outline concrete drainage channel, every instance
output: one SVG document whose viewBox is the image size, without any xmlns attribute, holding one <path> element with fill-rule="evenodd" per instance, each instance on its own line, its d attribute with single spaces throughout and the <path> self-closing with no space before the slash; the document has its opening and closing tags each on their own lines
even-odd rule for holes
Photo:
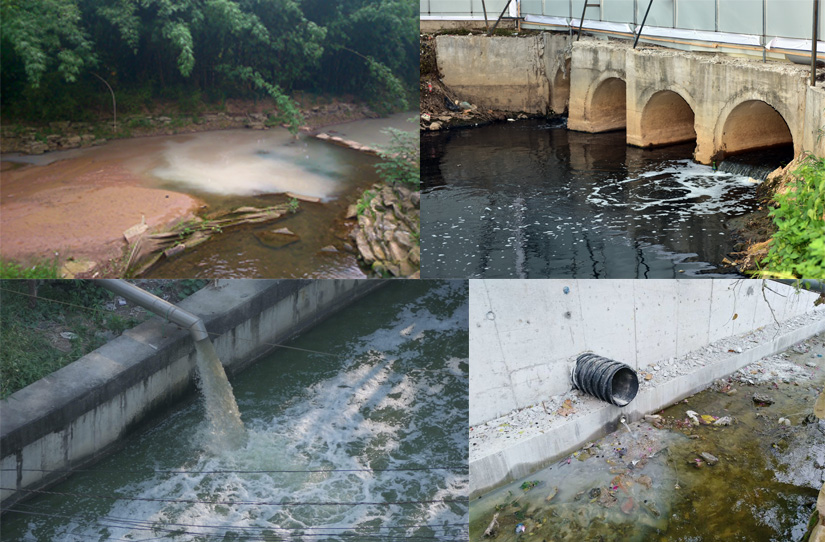
<svg viewBox="0 0 825 542">
<path fill-rule="evenodd" d="M 676 285 L 663 288 L 655 281 L 537 281 L 471 281 L 470 350 L 474 365 L 470 385 L 470 495 L 472 500 L 506 484 L 525 477 L 572 453 L 585 443 L 621 428 L 620 418 L 630 423 L 701 391 L 715 381 L 825 331 L 825 310 L 812 304 L 819 294 L 761 281 L 714 280 L 710 281 L 665 281 Z M 626 407 L 618 407 L 573 389 L 571 370 L 581 352 L 590 350 L 629 363 L 639 375 L 639 393 Z M 532 299 L 529 310 L 511 299 Z"/>
<path fill-rule="evenodd" d="M 15 393 L 0 403 L 0 441 L 2 476 L 0 487 L 17 489 L 2 491 L 2 508 L 7 508 L 21 499 L 22 490 L 39 490 L 67 476 L 57 471 L 79 468 L 95 461 L 117 446 L 118 441 L 160 411 L 179 400 L 194 389 L 195 348 L 190 331 L 160 318 L 152 318 L 68 366 Z M 306 280 L 273 281 L 259 280 L 232 280 L 210 285 L 179 304 L 180 308 L 201 318 L 229 375 L 244 369 L 279 344 L 293 337 L 382 285 L 381 281 L 335 280 L 314 281 Z"/>
</svg>

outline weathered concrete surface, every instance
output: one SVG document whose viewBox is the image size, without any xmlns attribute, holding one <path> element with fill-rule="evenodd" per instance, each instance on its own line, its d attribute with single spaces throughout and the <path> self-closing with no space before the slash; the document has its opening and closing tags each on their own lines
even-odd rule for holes
<svg viewBox="0 0 825 542">
<path fill-rule="evenodd" d="M 77 468 L 95 460 L 115 446 L 120 439 L 141 423 L 193 390 L 196 363 L 194 345 L 188 332 L 154 317 L 68 366 L 0 401 L 0 466 L 0 488 L 39 489 L 62 478 L 60 473 L 38 472 L 30 469 L 55 470 Z M 273 348 L 272 344 L 281 343 L 381 285 L 381 281 L 335 280 L 310 281 L 306 280 L 267 281 L 261 280 L 233 280 L 202 290 L 179 304 L 184 309 L 202 317 L 220 357 L 230 375 L 239 371 Z M 26 494 L 2 489 L 2 505 L 5 509 Z"/>
<path fill-rule="evenodd" d="M 623 362 L 636 369 L 657 361 L 683 355 L 721 338 L 740 334 L 773 322 L 772 311 L 780 322 L 809 311 L 815 294 L 795 292 L 791 287 L 772 283 L 763 291 L 762 281 L 700 280 L 668 280 L 639 281 L 607 280 L 473 280 L 470 284 L 470 357 L 472 361 L 470 380 L 470 425 L 475 425 L 498 417 L 510 411 L 534 404 L 549 396 L 563 394 L 571 389 L 570 372 L 578 354 L 589 350 Z M 530 303 L 513 302 L 529 298 Z"/>
<path fill-rule="evenodd" d="M 760 281 L 612 281 L 471 281 L 470 330 L 470 425 L 474 426 L 499 416 L 498 404 L 512 405 L 512 411 L 570 391 L 570 371 L 578 354 L 589 349 L 637 368 L 670 357 L 682 356 L 716 340 L 738 335 L 774 323 L 767 299 L 780 322 L 812 311 L 815 294 L 800 292 L 773 283 L 763 292 Z M 741 352 L 732 351 L 711 365 L 698 365 L 682 375 L 642 389 L 631 404 L 623 409 L 603 402 L 594 409 L 512 441 L 492 452 L 473 449 L 470 462 L 470 498 L 528 475 L 577 449 L 582 443 L 616 430 L 620 414 L 633 421 L 702 390 L 715 380 L 825 330 L 825 318 L 821 310 L 806 323 L 780 333 L 767 333 L 767 340 L 751 343 Z M 532 299 L 531 304 L 513 303 L 512 299 Z"/>
<path fill-rule="evenodd" d="M 517 37 L 456 36 L 442 35 L 436 37 L 438 68 L 443 77 L 443 82 L 461 98 L 481 108 L 542 114 L 561 108 L 566 100 L 562 94 L 554 98 L 551 94 L 551 86 L 565 60 L 563 53 L 567 43 L 566 36 L 543 34 L 529 37 Z"/>
<path fill-rule="evenodd" d="M 819 130 L 825 125 L 825 95 L 821 89 L 809 87 L 806 67 L 785 62 L 762 62 L 723 55 L 644 47 L 634 50 L 630 42 L 587 39 L 570 43 L 565 35 L 544 34 L 520 38 L 465 36 L 439 36 L 436 41 L 439 68 L 445 84 L 463 98 L 481 107 L 533 113 L 564 112 L 569 95 L 568 129 L 594 132 L 627 129 L 627 144 L 643 148 L 696 140 L 695 159 L 705 165 L 741 151 L 792 143 L 796 154 L 806 150 L 822 157 L 825 149 Z M 563 70 L 565 62 L 570 62 L 570 70 Z"/>
</svg>

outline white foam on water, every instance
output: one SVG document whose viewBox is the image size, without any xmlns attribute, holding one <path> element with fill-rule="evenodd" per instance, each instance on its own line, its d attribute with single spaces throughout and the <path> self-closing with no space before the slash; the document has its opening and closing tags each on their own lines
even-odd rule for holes
<svg viewBox="0 0 825 542">
<path fill-rule="evenodd" d="M 216 133 L 198 134 L 185 141 L 168 141 L 162 154 L 164 165 L 154 168 L 150 173 L 159 179 L 179 184 L 188 189 L 222 195 L 252 195 L 289 192 L 328 200 L 334 197 L 342 190 L 343 178 L 349 170 L 349 166 L 336 158 L 336 152 L 328 146 L 302 139 L 294 140 L 288 133 L 276 130 L 253 138 L 251 133 Z"/>
</svg>

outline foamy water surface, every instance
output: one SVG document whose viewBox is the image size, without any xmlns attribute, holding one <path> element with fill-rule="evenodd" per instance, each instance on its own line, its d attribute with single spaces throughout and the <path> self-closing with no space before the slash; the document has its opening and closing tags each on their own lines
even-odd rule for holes
<svg viewBox="0 0 825 542">
<path fill-rule="evenodd" d="M 215 454 L 206 452 L 204 411 L 197 401 L 170 413 L 158 426 L 131 440 L 124 449 L 97 466 L 95 472 L 79 473 L 52 490 L 72 495 L 45 495 L 16 506 L 17 511 L 4 515 L 3 540 L 206 540 L 219 539 L 350 540 L 374 537 L 381 540 L 418 536 L 466 540 L 468 516 L 467 427 L 468 420 L 467 301 L 466 283 L 423 284 L 411 281 L 386 287 L 290 344 L 331 353 L 332 357 L 282 349 L 242 373 L 232 384 L 248 434 L 248 443 L 238 450 Z M 119 495 L 125 500 L 96 499 L 91 495 Z M 444 470 L 381 470 L 386 469 L 419 469 L 424 467 Z"/>
</svg>

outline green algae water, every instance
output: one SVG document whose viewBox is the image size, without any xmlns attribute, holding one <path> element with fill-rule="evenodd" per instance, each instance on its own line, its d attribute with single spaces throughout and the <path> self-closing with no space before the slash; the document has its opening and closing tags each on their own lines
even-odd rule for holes
<svg viewBox="0 0 825 542">
<path fill-rule="evenodd" d="M 658 413 L 664 418 L 660 427 L 638 422 L 630 424 L 636 439 L 623 427 L 548 467 L 473 501 L 470 514 L 470 541 L 491 540 L 483 535 L 497 512 L 496 541 L 652 541 L 687 542 L 712 541 L 801 541 L 825 477 L 825 422 L 812 418 L 813 405 L 825 382 L 825 336 L 821 335 L 781 356 L 797 366 L 800 377 L 789 378 L 768 366 L 750 368 Z M 734 422 L 729 426 L 695 425 L 689 420 L 688 410 L 715 418 L 732 417 Z M 755 393 L 767 394 L 775 403 L 759 407 L 752 398 Z M 770 376 L 761 385 L 755 374 Z M 778 420 L 789 418 L 789 427 Z"/>
<path fill-rule="evenodd" d="M 234 450 L 216 451 L 209 449 L 209 424 L 202 404 L 195 398 L 167 413 L 152 426 L 126 440 L 119 451 L 41 495 L 18 504 L 2 516 L 3 541 L 94 541 L 367 540 L 426 539 L 467 540 L 468 494 L 468 303 L 466 282 L 407 281 L 388 284 L 287 344 L 327 354 L 279 348 L 233 379 L 232 384 L 248 442 Z"/>
</svg>

